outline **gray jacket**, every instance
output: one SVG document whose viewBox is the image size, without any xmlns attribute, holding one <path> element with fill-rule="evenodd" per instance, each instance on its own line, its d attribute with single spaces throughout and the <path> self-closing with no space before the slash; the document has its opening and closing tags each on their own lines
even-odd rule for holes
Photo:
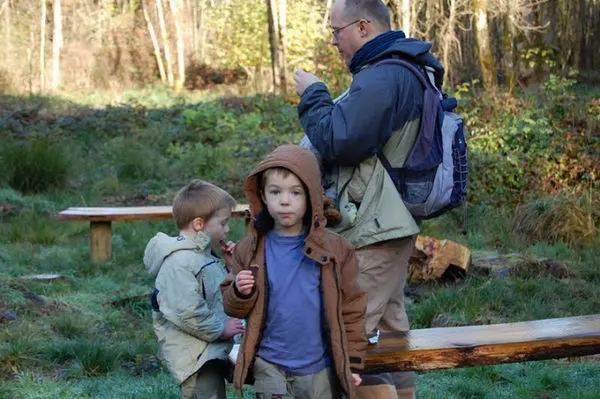
<svg viewBox="0 0 600 399">
<path fill-rule="evenodd" d="M 159 233 L 149 241 L 144 254 L 144 263 L 148 272 L 156 277 L 153 306 L 159 308 L 153 310 L 153 325 L 160 347 L 160 357 L 176 380 L 180 384 L 201 368 L 206 361 L 213 359 L 226 359 L 232 345 L 229 341 L 225 342 L 219 340 L 224 328 L 224 323 L 227 317 L 224 312 L 223 301 L 219 286 L 227 274 L 226 269 L 220 259 L 210 255 L 210 238 L 201 233 L 196 238 L 182 237 L 171 237 L 163 233 Z"/>
</svg>

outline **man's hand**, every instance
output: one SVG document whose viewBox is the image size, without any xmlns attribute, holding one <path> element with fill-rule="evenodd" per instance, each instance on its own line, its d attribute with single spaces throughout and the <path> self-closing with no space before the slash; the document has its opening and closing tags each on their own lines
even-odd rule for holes
<svg viewBox="0 0 600 399">
<path fill-rule="evenodd" d="M 355 373 L 352 373 L 352 385 L 356 387 L 360 385 L 362 383 L 362 379 L 359 374 Z"/>
<path fill-rule="evenodd" d="M 224 330 L 221 334 L 220 338 L 223 340 L 228 340 L 234 336 L 245 331 L 244 325 L 241 320 L 232 318 L 228 318 L 225 322 Z"/>
<path fill-rule="evenodd" d="M 294 73 L 295 88 L 298 95 L 302 96 L 305 91 L 309 86 L 313 84 L 321 81 L 317 76 L 311 73 L 305 71 L 301 69 L 297 69 Z"/>
<path fill-rule="evenodd" d="M 248 295 L 250 294 L 255 283 L 255 279 L 251 270 L 241 270 L 236 276 L 235 280 L 235 284 L 238 291 L 243 295 Z"/>
</svg>

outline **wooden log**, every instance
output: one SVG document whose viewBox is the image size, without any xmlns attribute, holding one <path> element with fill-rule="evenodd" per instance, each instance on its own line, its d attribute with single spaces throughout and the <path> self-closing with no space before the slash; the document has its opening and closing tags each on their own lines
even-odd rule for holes
<svg viewBox="0 0 600 399">
<path fill-rule="evenodd" d="M 447 240 L 439 240 L 431 237 L 418 235 L 415 244 L 415 248 L 409 262 L 409 275 L 411 281 L 422 281 L 442 279 L 445 273 L 451 271 L 451 267 L 464 274 L 467 270 L 471 262 L 471 251 L 467 248 L 453 241 Z"/>
<path fill-rule="evenodd" d="M 365 372 L 370 373 L 401 371 L 419 371 L 454 368 L 557 358 L 591 355 L 600 353 L 600 314 L 592 315 L 492 325 L 438 328 L 413 330 L 403 333 L 383 333 L 379 343 L 369 347 L 365 363 Z"/>
<path fill-rule="evenodd" d="M 110 221 L 92 221 L 90 224 L 90 258 L 92 262 L 104 262 L 110 260 L 112 256 L 112 227 Z"/>
</svg>

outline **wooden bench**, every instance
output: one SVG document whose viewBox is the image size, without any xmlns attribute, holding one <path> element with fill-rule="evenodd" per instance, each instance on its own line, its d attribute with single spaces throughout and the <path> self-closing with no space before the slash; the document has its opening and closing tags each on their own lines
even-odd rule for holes
<svg viewBox="0 0 600 399">
<path fill-rule="evenodd" d="M 465 367 L 591 355 L 600 353 L 600 314 L 522 322 L 489 325 L 422 329 L 412 330 L 406 333 L 382 333 L 379 343 L 369 347 L 365 363 L 365 373 L 401 371 L 419 371 Z"/>
<path fill-rule="evenodd" d="M 65 221 L 85 221 L 90 223 L 90 257 L 93 262 L 102 262 L 110 260 L 112 256 L 112 221 L 119 221 L 165 220 L 172 219 L 172 206 L 146 206 L 144 207 L 101 207 L 69 208 L 63 211 L 58 214 L 58 219 Z M 249 206 L 240 204 L 233 211 L 232 216 L 236 217 L 244 215 Z"/>
</svg>

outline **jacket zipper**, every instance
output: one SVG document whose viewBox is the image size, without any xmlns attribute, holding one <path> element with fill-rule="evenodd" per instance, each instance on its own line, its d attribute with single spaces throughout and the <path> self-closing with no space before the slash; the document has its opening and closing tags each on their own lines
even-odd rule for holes
<svg viewBox="0 0 600 399">
<path fill-rule="evenodd" d="M 336 315 L 338 320 L 340 336 L 340 342 L 342 346 L 343 362 L 343 374 L 346 385 L 349 392 L 353 388 L 352 387 L 347 379 L 347 374 L 346 372 L 347 368 L 346 359 L 346 355 L 350 356 L 346 349 L 343 331 L 344 331 L 344 325 L 341 319 L 341 295 L 337 269 L 336 267 L 337 265 L 335 258 L 331 258 L 331 262 L 333 263 L 333 269 L 334 279 L 336 284 L 337 298 L 337 304 Z"/>
<path fill-rule="evenodd" d="M 257 356 L 258 350 L 260 343 L 262 340 L 263 334 L 268 308 L 268 299 L 269 295 L 268 282 L 268 274 L 267 270 L 266 255 L 264 258 L 264 263 L 263 267 L 264 271 L 264 285 L 265 293 L 264 297 L 263 314 L 262 319 L 260 323 L 260 330 L 254 349 L 254 358 L 258 357 Z M 254 359 L 252 359 L 249 366 L 243 379 L 242 384 L 244 384 L 252 367 L 254 363 Z M 256 259 L 257 249 L 257 245 L 254 250 L 249 264 L 253 263 L 252 261 Z"/>
</svg>

